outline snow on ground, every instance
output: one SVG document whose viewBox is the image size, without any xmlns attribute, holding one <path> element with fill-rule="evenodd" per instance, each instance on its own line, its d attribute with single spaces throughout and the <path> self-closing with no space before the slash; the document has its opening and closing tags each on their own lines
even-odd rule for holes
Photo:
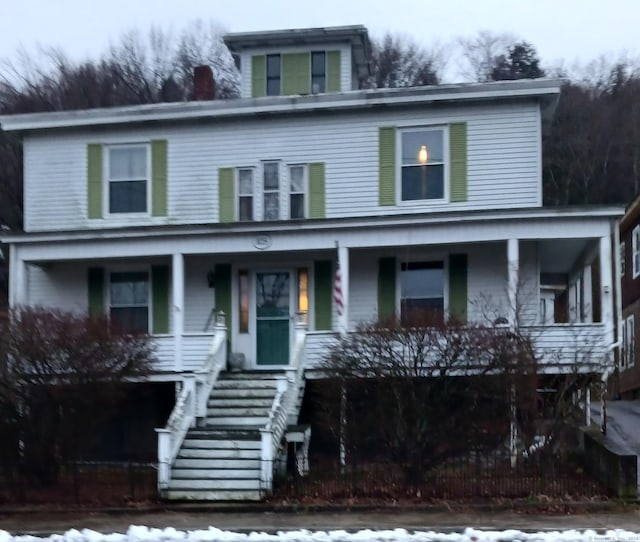
<svg viewBox="0 0 640 542">
<path fill-rule="evenodd" d="M 640 532 L 636 533 L 622 530 L 610 530 L 605 532 L 568 530 L 527 533 L 518 530 L 484 531 L 468 528 L 458 533 L 441 533 L 430 531 L 420 531 L 410 532 L 403 529 L 385 530 L 363 530 L 351 533 L 343 530 L 329 531 L 283 531 L 273 534 L 254 532 L 248 534 L 221 530 L 214 527 L 204 530 L 180 531 L 173 528 L 159 529 L 142 526 L 131 526 L 126 533 L 105 534 L 90 530 L 70 530 L 63 534 L 56 534 L 46 537 L 26 535 L 14 536 L 5 531 L 0 531 L 0 542 L 192 542 L 251 542 L 274 541 L 297 542 L 493 542 L 545 542 L 550 541 L 573 542 L 640 542 Z"/>
</svg>

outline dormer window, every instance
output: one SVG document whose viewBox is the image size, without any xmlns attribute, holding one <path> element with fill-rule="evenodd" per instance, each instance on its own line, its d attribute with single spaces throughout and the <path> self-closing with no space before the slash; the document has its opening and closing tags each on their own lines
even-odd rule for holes
<svg viewBox="0 0 640 542">
<path fill-rule="evenodd" d="M 326 55 L 324 51 L 319 52 L 311 52 L 311 85 L 312 93 L 324 93 L 326 90 Z"/>
<path fill-rule="evenodd" d="M 279 54 L 275 54 L 266 56 L 266 92 L 268 96 L 276 96 L 281 94 L 281 59 Z"/>
</svg>

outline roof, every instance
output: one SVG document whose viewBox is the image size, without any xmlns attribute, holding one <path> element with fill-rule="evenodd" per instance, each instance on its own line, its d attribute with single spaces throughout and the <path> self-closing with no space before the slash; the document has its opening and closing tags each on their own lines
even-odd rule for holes
<svg viewBox="0 0 640 542">
<path fill-rule="evenodd" d="M 370 67 L 371 47 L 366 27 L 362 25 L 290 29 L 236 33 L 226 34 L 223 38 L 224 42 L 232 53 L 238 53 L 245 49 L 254 49 L 267 48 L 271 49 L 291 46 L 335 44 L 341 42 L 346 42 L 350 44 L 353 58 L 359 76 L 364 77 L 370 75 Z"/>
<path fill-rule="evenodd" d="M 246 116 L 295 115 L 321 111 L 352 111 L 361 109 L 426 106 L 441 104 L 487 103 L 511 100 L 534 99 L 540 102 L 544 120 L 551 118 L 559 97 L 561 87 L 564 81 L 559 79 L 536 79 L 485 83 L 469 83 L 405 88 L 362 90 L 300 96 L 284 96 L 205 101 L 179 102 L 81 110 L 24 114 L 0 116 L 0 124 L 3 130 L 18 132 L 120 125 L 185 122 L 237 118 Z"/>
</svg>

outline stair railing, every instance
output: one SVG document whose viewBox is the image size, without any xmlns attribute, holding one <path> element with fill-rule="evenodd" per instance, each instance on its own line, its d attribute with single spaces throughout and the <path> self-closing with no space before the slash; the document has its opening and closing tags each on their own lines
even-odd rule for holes
<svg viewBox="0 0 640 542">
<path fill-rule="evenodd" d="M 276 392 L 267 423 L 260 431 L 261 435 L 261 488 L 263 492 L 271 492 L 273 485 L 274 462 L 281 452 L 284 445 L 283 440 L 288 424 L 288 419 L 295 409 L 301 389 L 304 384 L 304 356 L 307 331 L 306 313 L 297 313 L 296 320 L 295 342 L 291 353 L 289 368 L 285 377 L 277 377 L 277 385 Z"/>
<path fill-rule="evenodd" d="M 164 428 L 156 429 L 158 436 L 158 489 L 161 491 L 169 487 L 171 469 L 189 429 L 195 426 L 197 417 L 206 416 L 206 406 L 208 398 L 220 372 L 226 362 L 226 349 L 227 337 L 224 312 L 219 312 L 216 317 L 216 322 L 214 336 L 202 369 L 196 373 L 183 374 L 182 388 L 176 400 L 174 407 Z"/>
</svg>

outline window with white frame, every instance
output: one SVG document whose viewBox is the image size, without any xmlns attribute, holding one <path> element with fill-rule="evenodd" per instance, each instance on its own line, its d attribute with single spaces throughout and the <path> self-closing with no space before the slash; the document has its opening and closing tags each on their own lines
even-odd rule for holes
<svg viewBox="0 0 640 542">
<path fill-rule="evenodd" d="M 263 167 L 263 220 L 276 220 L 280 219 L 280 166 L 279 162 L 264 162 Z"/>
<path fill-rule="evenodd" d="M 621 242 L 619 247 L 620 253 L 620 276 L 624 277 L 626 272 L 626 263 L 625 259 L 626 247 L 625 242 Z"/>
<path fill-rule="evenodd" d="M 640 226 L 636 226 L 632 232 L 632 257 L 633 279 L 640 275 Z"/>
<path fill-rule="evenodd" d="M 400 281 L 401 317 L 403 321 L 416 318 L 437 322 L 442 322 L 444 317 L 444 265 L 442 261 L 427 261 L 425 262 L 402 262 L 401 267 Z"/>
<path fill-rule="evenodd" d="M 109 283 L 109 313 L 112 326 L 121 331 L 134 334 L 149 332 L 149 274 L 145 271 L 133 271 L 129 272 L 111 272 Z"/>
<path fill-rule="evenodd" d="M 445 138 L 445 129 L 441 127 L 404 129 L 401 134 L 401 201 L 424 200 L 438 200 L 444 198 L 446 169 L 445 164 L 446 157 Z"/>
<path fill-rule="evenodd" d="M 116 145 L 107 147 L 106 174 L 108 189 L 108 212 L 113 214 L 120 213 L 146 213 L 148 209 L 148 190 L 150 176 L 149 149 L 148 145 Z"/>
<path fill-rule="evenodd" d="M 237 170 L 238 182 L 238 221 L 254 221 L 254 170 L 251 168 L 240 168 Z"/>
<path fill-rule="evenodd" d="M 306 215 L 306 204 L 305 197 L 307 181 L 307 169 L 306 165 L 290 165 L 288 169 L 289 171 L 289 218 L 294 219 L 303 219 Z"/>
<path fill-rule="evenodd" d="M 635 363 L 635 328 L 634 315 L 630 315 L 625 322 L 625 326 L 624 341 L 625 339 L 624 355 L 626 363 L 626 367 L 632 367 Z"/>
</svg>

